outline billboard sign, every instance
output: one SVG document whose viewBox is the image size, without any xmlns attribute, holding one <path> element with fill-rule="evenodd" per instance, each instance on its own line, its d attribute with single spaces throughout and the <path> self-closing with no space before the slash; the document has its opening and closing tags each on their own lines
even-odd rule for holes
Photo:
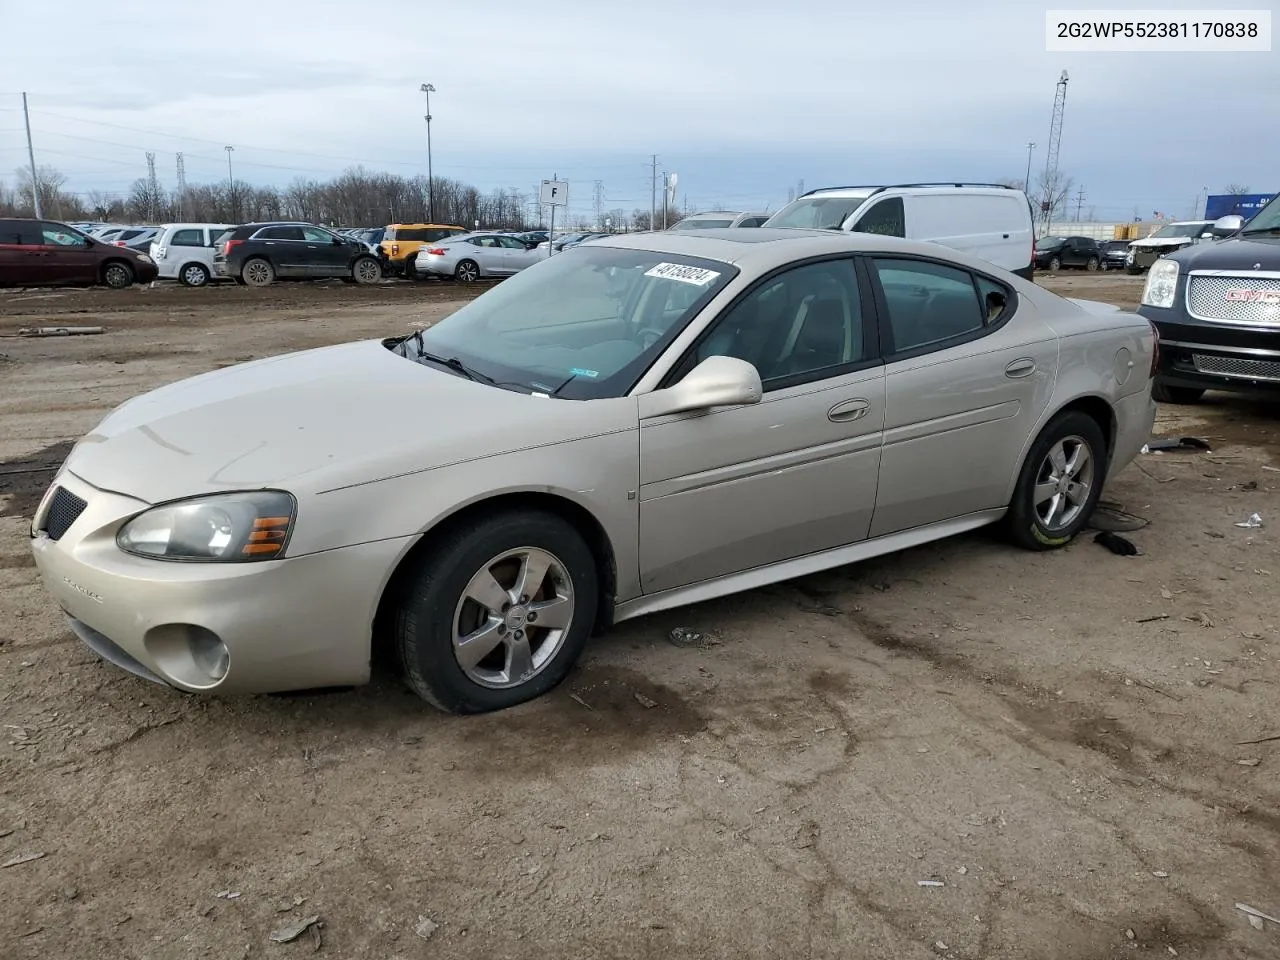
<svg viewBox="0 0 1280 960">
<path fill-rule="evenodd" d="M 1207 199 L 1204 219 L 1213 220 L 1236 213 L 1248 221 L 1276 194 L 1270 194 L 1218 195 L 1209 195 Z"/>
</svg>

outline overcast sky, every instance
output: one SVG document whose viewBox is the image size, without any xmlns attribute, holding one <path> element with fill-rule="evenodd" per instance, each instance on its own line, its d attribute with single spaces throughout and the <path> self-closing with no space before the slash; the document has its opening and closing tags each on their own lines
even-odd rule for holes
<svg viewBox="0 0 1280 960">
<path fill-rule="evenodd" d="M 607 207 L 649 207 L 651 154 L 679 177 L 678 195 L 696 207 L 778 208 L 790 187 L 920 180 L 1022 178 L 1031 140 L 1033 179 L 1043 169 L 1055 84 L 1063 68 L 1070 74 L 1060 162 L 1099 219 L 1147 218 L 1157 210 L 1188 216 L 1203 187 L 1215 194 L 1231 181 L 1262 191 L 1280 189 L 1280 127 L 1276 123 L 1280 54 L 1046 54 L 1043 3 L 924 0 L 859 5 L 846 0 L 654 0 L 622 3 L 605 0 L 355 3 L 345 0 L 224 0 L 212 4 L 111 0 L 0 0 L 0 182 L 26 161 L 19 90 L 29 90 L 37 162 L 62 169 L 72 191 L 126 191 L 154 150 L 162 183 L 174 183 L 174 152 L 183 151 L 189 183 L 227 178 L 225 144 L 233 145 L 236 180 L 284 184 L 297 175 L 324 178 L 354 163 L 409 175 L 426 172 L 424 80 L 438 88 L 431 101 L 434 172 L 477 185 L 532 190 L 539 179 L 556 174 L 570 181 L 574 210 L 591 210 L 593 181 L 602 180 Z M 1275 0 L 1244 1 L 1223 6 L 1274 8 Z M 1216 4 L 1162 1 L 1162 7 L 1205 8 Z"/>
</svg>

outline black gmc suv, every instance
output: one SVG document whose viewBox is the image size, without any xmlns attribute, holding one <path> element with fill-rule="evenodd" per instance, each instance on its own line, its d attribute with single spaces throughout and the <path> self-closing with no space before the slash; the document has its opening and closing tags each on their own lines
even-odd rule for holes
<svg viewBox="0 0 1280 960">
<path fill-rule="evenodd" d="M 377 282 L 383 278 L 384 266 L 363 241 L 339 235 L 317 225 L 296 222 L 246 223 L 222 235 L 213 261 L 216 275 L 232 278 L 238 283 L 264 287 L 276 280 L 338 278 L 361 284 Z"/>
<path fill-rule="evenodd" d="M 1246 224 L 1239 216 L 1223 217 L 1214 224 L 1215 230 L 1237 230 L 1225 240 L 1193 245 L 1159 258 L 1150 267 L 1138 312 L 1154 323 L 1159 335 L 1159 363 L 1152 394 L 1157 401 L 1186 404 L 1197 402 L 1207 389 L 1280 396 L 1280 199 L 1277 195 Z"/>
</svg>

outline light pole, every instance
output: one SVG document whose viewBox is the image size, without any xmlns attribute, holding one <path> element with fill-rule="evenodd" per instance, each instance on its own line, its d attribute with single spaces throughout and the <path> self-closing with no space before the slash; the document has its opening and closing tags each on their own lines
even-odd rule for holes
<svg viewBox="0 0 1280 960">
<path fill-rule="evenodd" d="M 433 196 L 434 187 L 433 182 L 432 159 L 431 130 L 430 93 L 436 90 L 431 83 L 421 83 L 420 90 L 426 97 L 426 112 L 425 117 L 427 133 L 428 173 L 427 220 L 434 223 Z"/>
<path fill-rule="evenodd" d="M 232 162 L 231 155 L 234 150 L 234 146 L 228 145 L 224 148 L 227 155 L 229 187 L 229 197 L 231 205 L 232 220 L 238 219 L 237 201 L 232 168 Z"/>
<path fill-rule="evenodd" d="M 1027 142 L 1028 153 L 1026 175 L 1024 181 L 1024 192 L 1030 195 L 1030 174 L 1033 151 L 1036 145 L 1034 142 Z"/>
</svg>

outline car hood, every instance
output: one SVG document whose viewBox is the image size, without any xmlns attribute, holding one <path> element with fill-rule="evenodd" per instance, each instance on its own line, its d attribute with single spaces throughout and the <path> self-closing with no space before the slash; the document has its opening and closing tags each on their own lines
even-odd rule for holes
<svg viewBox="0 0 1280 960">
<path fill-rule="evenodd" d="M 1169 254 L 1168 258 L 1177 262 L 1182 270 L 1241 270 L 1280 271 L 1280 237 L 1237 237 L 1217 242 L 1197 244 Z"/>
<path fill-rule="evenodd" d="M 135 398 L 118 407 L 74 447 L 65 467 L 92 485 L 153 503 L 219 491 L 280 487 L 300 496 L 503 453 L 636 427 L 635 399 L 559 400 L 500 389 L 402 358 L 375 340 L 299 352 L 230 367 L 171 384 Z"/>
<path fill-rule="evenodd" d="M 1180 246 L 1192 243 L 1195 238 L 1191 237 L 1173 237 L 1169 238 L 1145 238 L 1133 241 L 1130 246 L 1141 248 L 1155 248 Z"/>
</svg>

